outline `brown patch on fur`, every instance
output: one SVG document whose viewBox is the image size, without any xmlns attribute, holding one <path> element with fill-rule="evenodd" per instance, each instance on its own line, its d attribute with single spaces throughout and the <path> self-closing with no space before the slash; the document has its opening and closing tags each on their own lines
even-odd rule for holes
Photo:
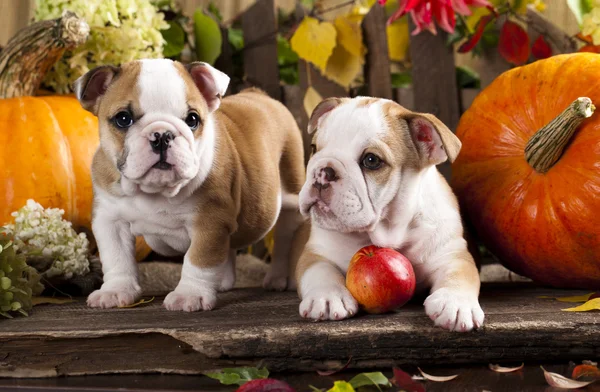
<svg viewBox="0 0 600 392">
<path fill-rule="evenodd" d="M 376 103 L 380 100 L 379 98 L 367 97 L 357 99 L 356 108 L 362 108 L 370 106 Z"/>
</svg>

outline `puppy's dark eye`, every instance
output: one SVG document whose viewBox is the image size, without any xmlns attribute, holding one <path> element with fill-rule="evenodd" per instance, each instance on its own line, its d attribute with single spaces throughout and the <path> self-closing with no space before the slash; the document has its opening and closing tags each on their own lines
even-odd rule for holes
<svg viewBox="0 0 600 392">
<path fill-rule="evenodd" d="M 317 152 L 317 148 L 315 144 L 311 144 L 310 146 L 311 150 L 311 155 L 313 155 Z"/>
<path fill-rule="evenodd" d="M 132 116 L 130 112 L 128 111 L 120 111 L 114 116 L 113 120 L 115 124 L 118 128 L 125 129 L 126 129 L 132 126 L 134 121 Z"/>
<path fill-rule="evenodd" d="M 372 170 L 376 170 L 380 168 L 382 166 L 383 162 L 379 157 L 372 153 L 367 153 L 363 158 L 361 162 L 362 166 L 367 169 Z"/>
<path fill-rule="evenodd" d="M 187 116 L 185 120 L 186 123 L 188 127 L 192 130 L 193 130 L 197 129 L 200 123 L 200 118 L 198 114 L 194 112 L 190 112 Z"/>
</svg>

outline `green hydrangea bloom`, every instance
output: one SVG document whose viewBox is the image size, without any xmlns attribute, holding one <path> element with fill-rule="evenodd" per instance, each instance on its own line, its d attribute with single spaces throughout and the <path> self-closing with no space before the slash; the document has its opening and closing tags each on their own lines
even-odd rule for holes
<svg viewBox="0 0 600 392">
<path fill-rule="evenodd" d="M 35 20 L 45 20 L 59 18 L 65 10 L 70 10 L 86 20 L 90 27 L 90 35 L 86 43 L 65 54 L 62 59 L 58 61 L 46 76 L 44 84 L 58 93 L 68 93 L 72 91 L 72 83 L 79 77 L 91 69 L 103 65 L 119 65 L 133 60 L 145 58 L 163 58 L 163 52 L 164 40 L 160 30 L 168 29 L 169 25 L 164 19 L 164 15 L 158 11 L 156 1 L 150 0 L 36 0 Z"/>
<path fill-rule="evenodd" d="M 0 234 L 0 316 L 12 318 L 11 312 L 18 312 L 27 316 L 27 310 L 31 309 L 32 305 L 31 300 L 33 295 L 38 295 L 43 291 L 43 287 L 40 283 L 40 277 L 36 270 L 26 264 L 25 256 L 16 253 L 16 250 L 10 238 L 4 234 Z"/>
</svg>

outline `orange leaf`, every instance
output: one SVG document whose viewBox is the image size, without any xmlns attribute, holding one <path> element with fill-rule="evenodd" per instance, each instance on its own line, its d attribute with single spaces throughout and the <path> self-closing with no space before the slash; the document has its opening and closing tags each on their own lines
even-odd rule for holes
<svg viewBox="0 0 600 392">
<path fill-rule="evenodd" d="M 583 364 L 575 367 L 572 373 L 572 378 L 577 380 L 585 377 L 586 379 L 591 380 L 600 380 L 600 371 L 597 366 Z"/>
</svg>

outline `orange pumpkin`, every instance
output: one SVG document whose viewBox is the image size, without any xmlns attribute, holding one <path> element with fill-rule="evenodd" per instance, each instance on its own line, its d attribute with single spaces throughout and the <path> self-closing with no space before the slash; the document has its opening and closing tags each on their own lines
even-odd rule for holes
<svg viewBox="0 0 600 392">
<path fill-rule="evenodd" d="M 483 243 L 510 269 L 540 283 L 557 287 L 599 289 L 600 282 L 600 113 L 593 114 L 593 103 L 600 104 L 600 54 L 578 53 L 556 56 L 507 71 L 481 92 L 461 118 L 456 133 L 464 145 L 452 169 L 452 186 L 458 197 L 464 214 Z"/>
</svg>

